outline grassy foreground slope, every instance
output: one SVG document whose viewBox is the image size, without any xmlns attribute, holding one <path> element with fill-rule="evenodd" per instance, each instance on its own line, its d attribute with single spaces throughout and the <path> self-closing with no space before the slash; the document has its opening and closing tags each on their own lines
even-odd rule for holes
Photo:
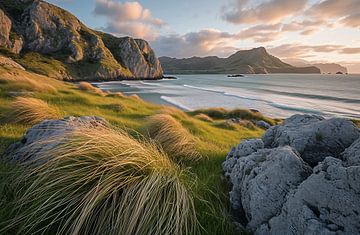
<svg viewBox="0 0 360 235">
<path fill-rule="evenodd" d="M 221 164 L 230 148 L 238 143 L 242 139 L 259 137 L 264 131 L 253 126 L 239 125 L 228 125 L 221 119 L 204 119 L 204 114 L 199 119 L 199 113 L 185 113 L 174 108 L 147 103 L 136 96 L 125 96 L 121 94 L 106 94 L 93 89 L 80 88 L 76 85 L 62 82 L 40 75 L 20 70 L 0 67 L 0 155 L 2 155 L 8 146 L 21 138 L 25 131 L 32 126 L 25 120 L 18 119 L 14 113 L 14 102 L 19 101 L 19 97 L 25 97 L 39 99 L 46 102 L 56 113 L 57 117 L 74 116 L 96 116 L 103 117 L 116 127 L 128 130 L 129 134 L 135 136 L 137 132 L 145 136 L 149 136 L 147 125 L 150 116 L 162 114 L 170 116 L 182 125 L 195 141 L 195 148 L 203 157 L 201 161 L 190 163 L 190 170 L 197 179 L 193 189 L 196 213 L 201 226 L 201 234 L 234 234 L 239 233 L 230 222 L 228 211 L 227 185 L 222 178 Z M 0 166 L 0 223 L 11 218 L 10 209 L 16 201 L 16 193 L 12 184 L 12 180 L 17 171 L 22 171 L 21 167 L 10 165 L 2 160 Z"/>
</svg>

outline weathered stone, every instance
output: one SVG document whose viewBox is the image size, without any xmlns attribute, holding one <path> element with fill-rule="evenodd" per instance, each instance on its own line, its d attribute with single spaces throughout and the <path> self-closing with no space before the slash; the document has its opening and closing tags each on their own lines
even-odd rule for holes
<svg viewBox="0 0 360 235">
<path fill-rule="evenodd" d="M 262 120 L 256 122 L 256 126 L 257 126 L 261 128 L 266 130 L 272 127 L 271 126 L 269 123 L 268 123 Z"/>
<path fill-rule="evenodd" d="M 230 193 L 230 200 L 234 210 L 238 213 L 244 213 L 248 221 L 247 228 L 254 231 L 262 224 L 280 212 L 283 204 L 286 200 L 286 197 L 290 190 L 294 189 L 305 179 L 311 174 L 312 170 L 290 147 L 281 147 L 273 149 L 261 149 L 245 157 L 240 157 L 231 171 L 230 178 L 233 187 Z"/>
<path fill-rule="evenodd" d="M 335 118 L 326 120 L 322 117 L 310 115 L 295 115 L 285 120 L 283 124 L 270 128 L 262 138 L 266 147 L 271 148 L 289 145 L 298 151 L 303 159 L 312 166 L 314 166 L 328 156 L 337 156 L 353 143 L 360 136 L 360 132 L 353 122 L 345 119 Z"/>
<path fill-rule="evenodd" d="M 240 144 L 233 148 L 231 150 L 227 156 L 225 161 L 223 164 L 223 169 L 225 173 L 225 176 L 230 176 L 231 171 L 234 166 L 236 163 L 238 158 L 247 156 L 255 152 L 260 149 L 264 148 L 264 144 L 262 140 L 260 139 L 252 139 L 248 140 L 243 140 Z"/>
<path fill-rule="evenodd" d="M 360 138 L 359 138 L 348 148 L 342 153 L 342 158 L 344 161 L 344 165 L 349 166 L 360 166 Z M 360 185 L 360 182 L 359 183 Z"/>
<path fill-rule="evenodd" d="M 290 194 L 279 215 L 271 219 L 268 224 L 265 224 L 255 233 L 260 234 L 354 234 L 360 234 L 360 166 L 356 166 L 344 167 L 341 160 L 330 157 L 328 157 L 314 169 L 314 173 L 309 177 L 295 190 Z"/>
<path fill-rule="evenodd" d="M 40 155 L 42 151 L 53 148 L 64 141 L 67 141 L 64 138 L 64 134 L 71 131 L 76 127 L 81 126 L 87 126 L 90 128 L 92 127 L 108 125 L 107 121 L 101 118 L 97 117 L 87 116 L 82 117 L 67 117 L 63 119 L 59 120 L 46 120 L 34 126 L 28 130 L 24 136 L 19 142 L 15 143 L 8 148 L 5 155 L 10 156 L 12 162 L 22 163 L 26 163 L 36 159 L 36 157 Z M 50 141 L 54 139 L 55 137 L 57 141 Z"/>
</svg>

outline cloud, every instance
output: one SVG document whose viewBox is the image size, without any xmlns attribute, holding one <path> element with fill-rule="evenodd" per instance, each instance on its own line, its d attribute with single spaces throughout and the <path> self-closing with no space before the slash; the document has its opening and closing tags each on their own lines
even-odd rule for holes
<svg viewBox="0 0 360 235">
<path fill-rule="evenodd" d="M 227 56 L 238 49 L 232 45 L 238 39 L 238 35 L 220 31 L 215 29 L 205 29 L 197 32 L 193 32 L 182 35 L 176 34 L 165 36 L 160 36 L 157 40 L 152 43 L 152 46 L 155 50 L 160 56 L 168 56 L 180 58 L 195 56 L 205 56 L 210 55 Z"/>
<path fill-rule="evenodd" d="M 306 15 L 315 18 L 327 20 L 327 21 L 332 20 L 340 22 L 340 23 L 350 27 L 360 27 L 360 4 L 359 0 L 325 0 L 311 6 L 306 12 Z"/>
<path fill-rule="evenodd" d="M 256 5 L 251 5 L 251 3 L 255 1 L 243 0 L 236 0 L 231 4 L 227 5 L 222 8 L 222 18 L 227 21 L 236 24 L 249 24 L 260 23 L 275 24 L 281 22 L 285 18 L 298 14 L 304 9 L 307 3 L 307 0 L 298 0 L 294 1 L 284 0 L 274 0 L 266 1 Z"/>
<path fill-rule="evenodd" d="M 349 54 L 360 54 L 360 48 L 350 48 L 343 45 L 332 44 L 324 45 L 313 45 L 291 44 L 284 44 L 282 45 L 270 48 L 269 51 L 275 55 L 281 58 L 299 58 L 314 57 L 315 52 L 316 53 L 328 53 Z"/>
<path fill-rule="evenodd" d="M 158 29 L 166 24 L 160 19 L 153 17 L 149 9 L 145 9 L 139 2 L 118 2 L 111 0 L 96 0 L 96 3 L 94 11 L 95 15 L 101 15 L 107 17 L 108 21 L 106 27 L 101 28 L 108 32 L 119 35 L 130 35 L 130 36 L 143 38 L 149 40 L 155 40 L 158 36 Z"/>
</svg>

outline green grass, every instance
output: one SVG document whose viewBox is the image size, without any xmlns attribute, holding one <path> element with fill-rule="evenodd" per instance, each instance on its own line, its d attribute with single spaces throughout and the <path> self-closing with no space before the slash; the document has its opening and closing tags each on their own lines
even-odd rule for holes
<svg viewBox="0 0 360 235">
<path fill-rule="evenodd" d="M 15 101 L 15 96 L 9 90 L 30 92 L 28 96 L 42 100 L 57 107 L 65 116 L 82 116 L 87 115 L 103 117 L 116 127 L 123 128 L 128 128 L 147 136 L 145 123 L 149 116 L 161 113 L 169 114 L 180 123 L 195 138 L 197 151 L 204 157 L 200 162 L 189 164 L 189 169 L 198 181 L 193 188 L 195 195 L 195 207 L 198 219 L 202 227 L 201 234 L 242 234 L 230 222 L 229 212 L 228 188 L 222 177 L 222 170 L 221 165 L 229 149 L 244 139 L 258 137 L 264 133 L 260 128 L 250 129 L 240 125 L 236 125 L 232 128 L 227 128 L 219 124 L 224 120 L 213 117 L 208 113 L 206 114 L 215 120 L 212 122 L 204 121 L 194 117 L 199 113 L 185 113 L 173 108 L 148 103 L 138 99 L 119 95 L 110 95 L 102 96 L 90 91 L 81 91 L 77 86 L 27 72 L 15 70 L 10 72 L 17 77 L 25 76 L 37 83 L 50 85 L 57 90 L 53 92 L 39 89 L 33 89 L 31 86 L 8 80 L 0 84 L 0 156 L 10 144 L 20 140 L 22 136 L 31 125 L 8 122 L 5 116 L 9 110 L 11 102 Z M 16 194 L 14 194 L 12 182 L 13 178 L 13 170 L 22 171 L 22 169 L 0 161 L 0 223 L 14 216 L 8 213 L 16 200 Z M 0 75 L 10 73 L 6 69 L 0 68 Z"/>
</svg>

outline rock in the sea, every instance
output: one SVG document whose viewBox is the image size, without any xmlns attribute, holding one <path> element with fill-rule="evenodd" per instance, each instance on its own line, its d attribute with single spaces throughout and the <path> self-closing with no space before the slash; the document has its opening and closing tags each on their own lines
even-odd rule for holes
<svg viewBox="0 0 360 235">
<path fill-rule="evenodd" d="M 256 126 L 257 126 L 261 128 L 266 130 L 272 127 L 271 126 L 269 123 L 268 123 L 262 120 L 256 122 Z"/>
<path fill-rule="evenodd" d="M 358 138 L 360 137 L 360 132 L 354 123 L 349 120 L 339 118 L 325 119 L 319 116 L 309 115 L 295 115 L 285 120 L 283 124 L 270 128 L 262 138 L 266 147 L 271 148 L 289 145 L 298 151 L 303 159 L 312 166 L 314 166 L 328 156 L 338 156 Z"/>
<path fill-rule="evenodd" d="M 260 140 L 245 140 L 239 146 L 245 151 L 237 151 L 238 147 L 232 149 L 222 166 L 232 186 L 230 194 L 230 202 L 233 209 L 235 218 L 255 234 L 360 234 L 360 146 L 359 129 L 346 119 L 334 119 L 326 120 L 322 117 L 306 115 L 296 115 L 286 120 L 282 125 L 271 128 L 262 138 L 264 146 L 254 144 Z M 321 132 L 321 137 L 316 134 Z M 315 166 L 312 170 L 311 166 Z"/>
<path fill-rule="evenodd" d="M 360 166 L 343 167 L 341 160 L 336 158 L 328 157 L 316 167 L 314 169 L 314 173 L 309 177 L 295 190 L 290 194 L 279 215 L 275 217 L 258 229 L 257 234 L 356 234 L 360 234 Z"/>
<path fill-rule="evenodd" d="M 266 222 L 280 212 L 283 204 L 286 202 L 286 196 L 291 190 L 295 188 L 312 173 L 312 169 L 289 147 L 280 147 L 273 149 L 261 149 L 245 157 L 240 157 L 237 161 L 231 172 L 230 177 L 233 187 L 230 193 L 230 199 L 235 210 L 243 211 L 248 222 L 246 227 L 254 232 L 262 223 Z"/>
<path fill-rule="evenodd" d="M 44 149 L 51 149 L 55 147 L 63 141 L 67 141 L 64 138 L 64 134 L 71 131 L 76 127 L 81 126 L 88 126 L 89 128 L 99 126 L 105 126 L 109 123 L 102 118 L 91 116 L 85 116 L 83 117 L 67 117 L 63 119 L 59 120 L 46 120 L 36 125 L 29 129 L 20 141 L 15 143 L 9 147 L 6 151 L 5 155 L 11 158 L 10 161 L 18 163 L 30 163 L 38 157 Z M 56 141 L 52 140 L 56 139 Z"/>
</svg>

